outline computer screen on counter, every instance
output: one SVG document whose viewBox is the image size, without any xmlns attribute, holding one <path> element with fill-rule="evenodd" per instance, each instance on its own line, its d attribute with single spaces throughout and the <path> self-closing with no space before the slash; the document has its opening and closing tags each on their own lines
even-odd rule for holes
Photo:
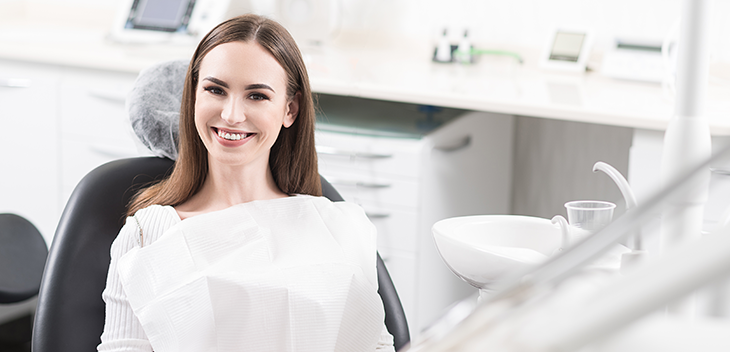
<svg viewBox="0 0 730 352">
<path fill-rule="evenodd" d="M 196 0 L 134 0 L 130 9 L 125 28 L 130 29 L 138 29 L 168 32 L 183 32 L 187 30 L 188 23 Z"/>
</svg>

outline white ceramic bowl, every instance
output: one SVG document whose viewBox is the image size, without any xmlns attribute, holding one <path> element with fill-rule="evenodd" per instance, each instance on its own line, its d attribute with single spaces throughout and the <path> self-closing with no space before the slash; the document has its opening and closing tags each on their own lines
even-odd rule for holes
<svg viewBox="0 0 730 352">
<path fill-rule="evenodd" d="M 477 288 L 488 289 L 490 284 L 506 274 L 543 262 L 561 246 L 561 232 L 559 226 L 552 224 L 550 220 L 536 217 L 509 215 L 482 215 L 451 218 L 442 220 L 433 225 L 432 230 L 438 251 L 447 265 L 456 275 Z"/>
</svg>

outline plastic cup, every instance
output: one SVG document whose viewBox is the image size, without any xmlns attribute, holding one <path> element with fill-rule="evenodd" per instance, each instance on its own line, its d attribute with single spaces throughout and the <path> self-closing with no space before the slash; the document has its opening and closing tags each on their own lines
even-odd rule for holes
<svg viewBox="0 0 730 352">
<path fill-rule="evenodd" d="M 592 234 L 606 226 L 611 222 L 614 210 L 616 206 L 614 203 L 604 201 L 586 200 L 578 200 L 565 203 L 568 217 L 568 223 L 576 230 L 577 237 L 581 237 Z"/>
</svg>

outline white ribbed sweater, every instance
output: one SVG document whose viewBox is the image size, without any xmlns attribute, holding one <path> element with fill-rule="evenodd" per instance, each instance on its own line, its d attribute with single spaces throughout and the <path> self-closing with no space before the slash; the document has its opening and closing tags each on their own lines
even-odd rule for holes
<svg viewBox="0 0 730 352">
<path fill-rule="evenodd" d="M 106 288 L 101 296 L 106 303 L 106 314 L 104 331 L 101 337 L 102 342 L 98 347 L 98 351 L 152 351 L 152 347 L 139 320 L 135 315 L 124 291 L 118 270 L 118 260 L 133 248 L 148 245 L 156 241 L 168 229 L 181 222 L 177 212 L 170 206 L 153 205 L 137 212 L 135 217 L 129 217 L 111 248 L 111 259 Z M 383 324 L 381 335 L 376 351 L 394 351 L 392 337 Z M 144 236 L 140 238 L 139 225 L 144 231 Z"/>
</svg>

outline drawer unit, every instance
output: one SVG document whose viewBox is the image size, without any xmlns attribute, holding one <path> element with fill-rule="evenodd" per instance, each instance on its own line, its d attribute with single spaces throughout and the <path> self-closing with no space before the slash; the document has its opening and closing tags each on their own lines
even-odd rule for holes
<svg viewBox="0 0 730 352">
<path fill-rule="evenodd" d="M 348 134 L 333 132 L 318 131 L 316 135 L 317 149 L 320 167 L 325 170 L 333 169 L 340 170 L 349 170 L 353 172 L 375 172 L 382 176 L 389 175 L 417 178 L 420 172 L 419 161 L 423 146 L 421 141 L 416 139 L 399 139 Z"/>
<path fill-rule="evenodd" d="M 371 221 L 376 226 L 378 233 L 377 239 L 379 248 L 386 248 L 399 250 L 413 252 L 417 245 L 416 238 L 417 231 L 414 224 L 417 224 L 417 213 L 415 209 L 407 210 L 380 205 L 376 205 L 368 202 L 360 203 Z"/>
<path fill-rule="evenodd" d="M 139 155 L 128 119 L 125 102 L 128 93 L 131 89 L 136 78 L 134 74 L 74 69 L 68 68 L 63 71 L 61 86 L 61 101 L 59 113 L 61 124 L 60 156 L 61 166 L 60 180 L 61 194 L 60 205 L 64 206 L 77 183 L 89 172 L 98 166 L 110 161 Z"/>
<path fill-rule="evenodd" d="M 61 102 L 60 106 L 61 132 L 66 139 L 79 138 L 87 141 L 102 142 L 112 145 L 127 143 L 130 139 L 131 130 L 125 105 L 126 98 L 134 83 L 137 75 L 71 69 L 67 69 L 64 73 L 64 78 L 61 84 Z"/>
<path fill-rule="evenodd" d="M 316 137 L 319 171 L 337 190 L 345 200 L 361 205 L 377 230 L 378 249 L 387 266 L 399 295 L 408 319 L 414 323 L 417 314 L 416 287 L 417 229 L 418 225 L 419 185 L 421 159 L 424 143 L 419 139 L 400 139 L 317 130 Z"/>
<path fill-rule="evenodd" d="M 358 174 L 347 171 L 341 171 L 329 169 L 320 170 L 320 174 L 326 178 L 343 196 L 347 200 L 357 203 L 368 202 L 413 208 L 418 205 L 419 193 L 419 188 L 417 180 L 394 179 L 381 176 L 374 172 L 366 174 Z"/>
<path fill-rule="evenodd" d="M 0 176 L 0 212 L 14 213 L 27 219 L 37 227 L 49 246 L 61 211 L 58 205 L 58 123 L 56 116 L 59 101 L 57 88 L 59 80 L 57 72 L 53 69 L 9 61 L 0 61 L 0 161 L 2 172 Z"/>
<path fill-rule="evenodd" d="M 122 73 L 0 60 L 0 162 L 13 172 L 4 172 L 0 184 L 0 211 L 15 213 L 25 217 L 37 226 L 49 245 L 63 209 L 71 192 L 79 180 L 96 166 L 118 158 L 140 155 L 131 133 L 125 106 L 125 99 L 136 78 L 136 74 Z"/>
</svg>

